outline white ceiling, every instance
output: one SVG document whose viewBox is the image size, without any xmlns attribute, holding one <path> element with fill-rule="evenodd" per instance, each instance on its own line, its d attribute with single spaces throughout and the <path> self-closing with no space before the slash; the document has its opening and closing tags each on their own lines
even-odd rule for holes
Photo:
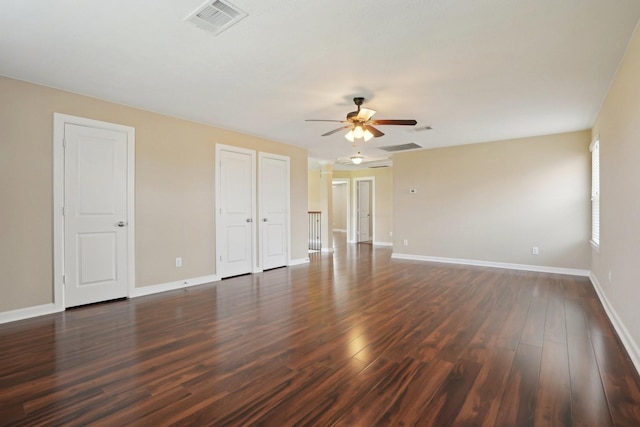
<svg viewBox="0 0 640 427">
<path fill-rule="evenodd" d="M 352 97 L 365 96 L 365 106 L 377 110 L 376 119 L 416 118 L 418 127 L 433 126 L 433 130 L 416 132 L 402 126 L 380 126 L 386 136 L 370 141 L 360 148 L 367 159 L 389 157 L 376 147 L 414 142 L 426 148 L 473 143 L 587 129 L 591 127 L 640 16 L 640 0 L 416 0 L 394 1 L 354 0 L 231 0 L 249 16 L 217 37 L 183 20 L 204 2 L 200 0 L 56 0 L 49 2 L 30 0 L 0 0 L 0 74 L 307 148 L 311 157 L 325 160 L 351 156 L 355 151 L 340 132 L 324 138 L 319 135 L 337 127 L 338 123 L 304 122 L 308 119 L 342 119 L 354 108 Z"/>
</svg>

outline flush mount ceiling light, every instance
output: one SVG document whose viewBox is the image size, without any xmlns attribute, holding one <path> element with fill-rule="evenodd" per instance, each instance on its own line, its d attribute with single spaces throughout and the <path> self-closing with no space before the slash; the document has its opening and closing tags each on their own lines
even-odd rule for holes
<svg viewBox="0 0 640 427">
<path fill-rule="evenodd" d="M 350 157 L 352 163 L 356 165 L 357 165 L 361 164 L 364 159 L 364 158 L 359 151 L 358 151 L 357 155 Z"/>
</svg>

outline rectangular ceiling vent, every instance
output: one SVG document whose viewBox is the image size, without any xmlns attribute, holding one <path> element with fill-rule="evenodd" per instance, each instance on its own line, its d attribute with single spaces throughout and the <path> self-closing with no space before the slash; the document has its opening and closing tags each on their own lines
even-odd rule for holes
<svg viewBox="0 0 640 427">
<path fill-rule="evenodd" d="M 200 7 L 185 19 L 203 29 L 214 33 L 214 35 L 218 35 L 247 16 L 248 15 L 227 1 L 215 0 L 214 2 L 209 1 Z"/>
<path fill-rule="evenodd" d="M 417 144 L 413 143 L 408 143 L 406 144 L 394 145 L 390 146 L 378 147 L 380 149 L 389 152 L 394 152 L 410 150 L 415 149 L 423 148 L 423 147 Z"/>
</svg>

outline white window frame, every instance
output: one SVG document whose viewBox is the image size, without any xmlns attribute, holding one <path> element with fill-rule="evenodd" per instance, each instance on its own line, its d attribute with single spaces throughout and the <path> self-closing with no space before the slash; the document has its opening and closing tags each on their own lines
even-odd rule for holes
<svg viewBox="0 0 640 427">
<path fill-rule="evenodd" d="M 596 249 L 598 249 L 600 244 L 600 142 L 598 137 L 590 144 L 591 160 L 591 170 L 592 174 L 591 191 L 591 203 L 592 207 L 591 214 L 592 225 L 591 230 L 591 245 Z"/>
</svg>

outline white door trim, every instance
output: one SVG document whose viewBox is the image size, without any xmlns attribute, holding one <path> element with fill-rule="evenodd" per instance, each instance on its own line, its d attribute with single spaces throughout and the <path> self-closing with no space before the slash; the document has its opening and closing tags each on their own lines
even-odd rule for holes
<svg viewBox="0 0 640 427">
<path fill-rule="evenodd" d="M 257 273 L 261 271 L 258 265 L 257 240 L 257 219 L 256 200 L 257 196 L 256 187 L 257 178 L 256 171 L 256 151 L 228 145 L 216 143 L 215 152 L 215 215 L 214 215 L 216 238 L 215 239 L 215 254 L 216 276 L 221 277 L 221 267 L 220 254 L 223 252 L 221 246 L 222 242 L 219 237 L 222 233 L 221 224 L 219 220 L 221 204 L 221 174 L 220 162 L 221 158 L 220 151 L 225 150 L 245 154 L 252 156 L 252 188 L 251 201 L 252 199 L 251 214 L 252 219 L 251 228 L 252 246 L 251 250 L 252 258 L 252 273 Z"/>
<path fill-rule="evenodd" d="M 332 180 L 332 183 L 344 183 L 346 188 L 346 196 L 345 194 L 346 199 L 345 204 L 346 202 L 346 232 L 347 242 L 351 243 L 352 226 L 351 225 L 351 178 L 336 178 Z"/>
<path fill-rule="evenodd" d="M 64 200 L 64 134 L 65 124 L 70 124 L 119 131 L 127 134 L 127 190 L 128 194 L 127 203 L 127 230 L 128 296 L 132 295 L 135 288 L 135 193 L 135 129 L 132 127 L 105 122 L 58 113 L 54 113 L 53 122 L 53 230 L 54 260 L 53 267 L 54 305 L 57 310 L 61 311 L 65 308 L 63 279 L 64 273 L 64 218 L 63 214 Z"/>
<path fill-rule="evenodd" d="M 291 209 L 290 200 L 290 157 L 266 152 L 258 152 L 258 166 L 259 174 L 262 174 L 263 160 L 267 158 L 283 161 L 286 163 L 286 169 L 285 198 L 286 202 L 285 229 L 287 234 L 286 243 L 288 245 L 286 249 L 287 254 L 286 265 L 291 265 L 291 242 L 290 219 L 290 213 Z M 264 198 L 262 190 L 262 186 L 264 183 L 262 181 L 259 183 L 261 188 L 258 192 L 259 197 L 258 206 L 258 220 L 262 228 L 263 225 L 262 219 L 265 217 L 264 210 Z M 262 234 L 261 232 L 258 248 L 260 264 L 260 268 L 264 270 L 263 259 L 263 255 Z"/>
<path fill-rule="evenodd" d="M 376 192 L 375 189 L 375 176 L 370 176 L 368 177 L 358 177 L 353 179 L 352 200 L 352 204 L 354 207 L 351 218 L 352 220 L 352 239 L 349 243 L 358 243 L 358 214 L 359 210 L 358 191 L 358 185 L 360 181 L 371 181 L 371 197 L 370 201 L 371 205 L 371 217 L 373 218 L 371 222 L 371 241 L 376 242 L 376 215 L 375 208 L 376 204 L 375 197 Z"/>
</svg>

